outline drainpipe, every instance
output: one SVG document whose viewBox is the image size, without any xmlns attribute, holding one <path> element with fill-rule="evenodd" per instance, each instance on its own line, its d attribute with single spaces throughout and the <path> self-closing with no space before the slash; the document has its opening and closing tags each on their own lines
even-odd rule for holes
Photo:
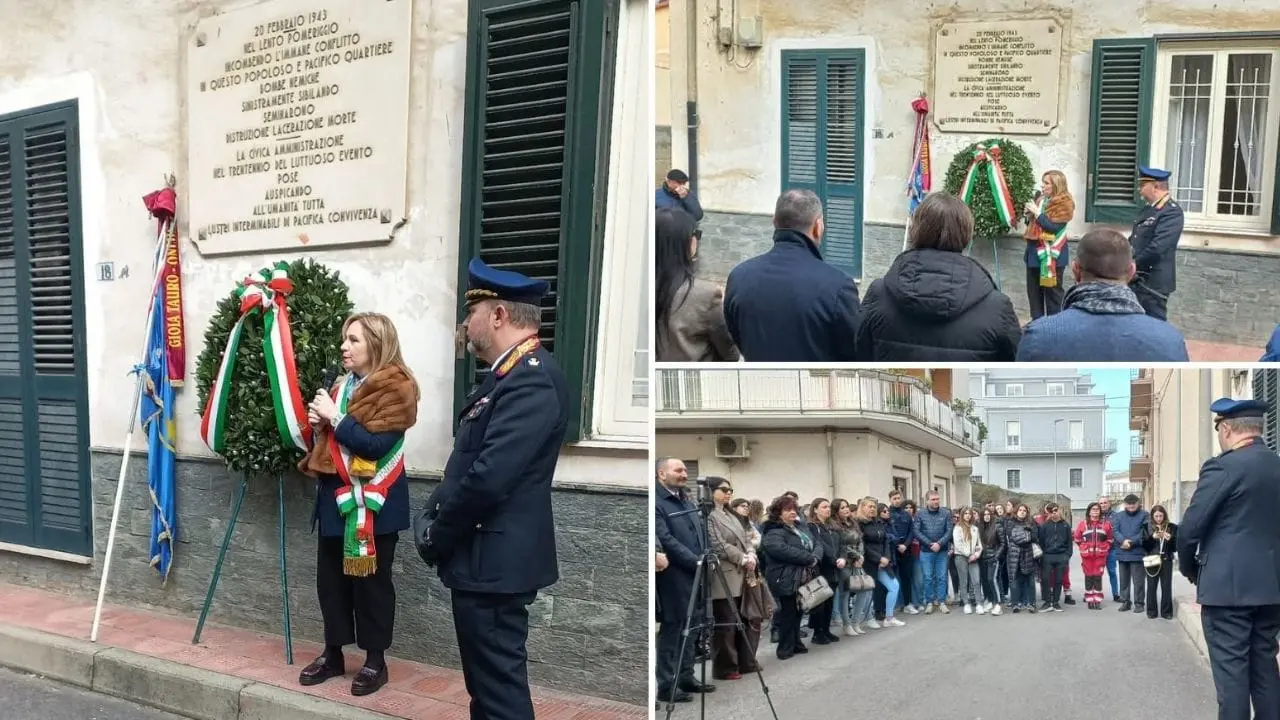
<svg viewBox="0 0 1280 720">
<path fill-rule="evenodd" d="M 687 0 L 687 15 L 686 19 L 687 45 L 686 53 L 687 87 L 686 120 L 687 124 L 688 166 L 686 171 L 690 179 L 689 184 L 691 191 L 698 191 L 698 144 L 697 133 L 698 123 L 697 100 L 697 69 L 698 17 L 697 0 Z"/>
<path fill-rule="evenodd" d="M 837 490 L 834 453 L 834 443 L 835 431 L 829 428 L 825 430 L 828 467 L 831 494 L 830 498 L 838 497 Z"/>
</svg>

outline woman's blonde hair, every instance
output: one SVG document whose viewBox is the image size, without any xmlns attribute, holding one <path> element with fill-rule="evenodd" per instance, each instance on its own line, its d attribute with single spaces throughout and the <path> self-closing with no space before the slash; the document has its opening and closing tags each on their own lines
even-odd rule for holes
<svg viewBox="0 0 1280 720">
<path fill-rule="evenodd" d="M 368 312 L 359 312 L 348 317 L 344 323 L 341 336 L 345 338 L 351 326 L 355 323 L 359 323 L 363 330 L 372 363 L 370 374 L 386 367 L 393 366 L 398 367 L 414 384 L 416 393 L 418 389 L 416 379 L 403 359 L 397 330 L 389 317 L 380 313 Z"/>
<path fill-rule="evenodd" d="M 1070 194 L 1066 177 L 1061 171 L 1055 170 L 1048 170 L 1042 174 L 1042 180 L 1047 179 L 1052 189 L 1052 194 L 1055 196 L 1069 195 Z"/>
</svg>

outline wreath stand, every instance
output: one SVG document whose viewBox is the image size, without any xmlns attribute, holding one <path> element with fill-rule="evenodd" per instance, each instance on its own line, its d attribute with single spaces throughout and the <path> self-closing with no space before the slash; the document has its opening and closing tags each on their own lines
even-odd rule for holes
<svg viewBox="0 0 1280 720">
<path fill-rule="evenodd" d="M 235 530 L 242 504 L 248 488 L 249 476 L 243 473 L 235 497 L 232 511 L 208 587 L 204 602 L 192 640 L 192 644 L 199 644 L 202 631 L 214 597 L 226 555 Z M 281 472 L 277 477 L 279 557 L 280 580 L 282 593 L 282 614 L 286 663 L 291 666 L 294 662 L 291 633 L 291 621 L 287 573 L 286 533 L 284 493 L 284 476 Z"/>
</svg>

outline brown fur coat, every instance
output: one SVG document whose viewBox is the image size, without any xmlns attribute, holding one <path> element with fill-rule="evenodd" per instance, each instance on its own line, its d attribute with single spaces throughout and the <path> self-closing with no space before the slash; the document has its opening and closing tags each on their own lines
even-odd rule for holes
<svg viewBox="0 0 1280 720">
<path fill-rule="evenodd" d="M 1075 213 L 1074 201 L 1070 194 L 1065 193 L 1052 197 L 1044 213 L 1050 221 L 1057 223 L 1066 223 L 1070 221 Z M 1043 230 L 1035 218 L 1028 225 L 1024 235 L 1025 240 L 1038 243 L 1042 240 L 1052 242 L 1055 234 Z"/>
<path fill-rule="evenodd" d="M 419 398 L 419 390 L 416 382 L 402 367 L 391 365 L 371 373 L 356 389 L 348 402 L 347 413 L 365 429 L 372 433 L 395 431 L 402 432 L 416 424 L 416 415 Z M 316 441 L 308 455 L 300 461 L 298 467 L 300 471 L 312 477 L 324 474 L 332 475 L 338 473 L 328 446 L 333 430 L 326 425 L 316 436 Z"/>
</svg>

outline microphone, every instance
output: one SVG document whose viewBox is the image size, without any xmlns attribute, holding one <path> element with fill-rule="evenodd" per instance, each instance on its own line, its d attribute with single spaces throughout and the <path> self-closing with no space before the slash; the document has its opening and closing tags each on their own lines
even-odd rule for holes
<svg viewBox="0 0 1280 720">
<path fill-rule="evenodd" d="M 328 394 L 341 371 L 335 366 L 330 366 L 325 369 L 322 378 L 320 389 Z"/>
</svg>

